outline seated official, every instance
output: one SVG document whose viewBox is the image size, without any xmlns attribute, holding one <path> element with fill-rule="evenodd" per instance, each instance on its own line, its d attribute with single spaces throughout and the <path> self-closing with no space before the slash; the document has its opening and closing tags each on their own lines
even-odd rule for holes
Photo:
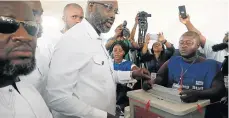
<svg viewBox="0 0 229 118">
<path fill-rule="evenodd" d="M 142 49 L 142 55 L 141 60 L 146 66 L 148 70 L 152 73 L 157 73 L 157 72 L 162 65 L 169 59 L 170 59 L 173 54 L 175 50 L 175 49 L 172 44 L 165 39 L 163 35 L 163 33 L 159 33 L 158 41 L 154 43 L 153 43 L 151 51 L 152 53 L 151 55 L 148 51 L 147 53 L 150 37 L 148 33 L 145 39 L 146 41 Z M 166 45 L 166 50 L 165 48 Z"/>
<path fill-rule="evenodd" d="M 207 60 L 204 58 L 197 55 L 196 53 L 198 49 L 200 44 L 199 40 L 200 38 L 198 34 L 194 32 L 190 31 L 188 31 L 181 36 L 179 43 L 179 50 L 181 54 L 181 56 L 177 56 L 173 57 L 164 64 L 159 70 L 157 74 L 157 76 L 154 82 L 156 84 L 162 85 L 168 87 L 172 87 L 172 88 L 180 90 L 181 92 L 180 94 L 186 96 L 181 96 L 182 101 L 187 102 L 195 102 L 200 99 L 208 99 L 217 98 L 223 89 L 224 85 L 223 82 L 219 81 L 216 79 L 213 80 L 214 77 L 219 70 L 218 63 L 214 60 Z"/>
<path fill-rule="evenodd" d="M 137 70 L 138 68 L 137 66 L 130 61 L 125 60 L 124 58 L 125 56 L 128 52 L 129 51 L 127 46 L 126 45 L 123 41 L 117 41 L 111 46 L 111 50 L 113 54 L 114 59 L 113 60 L 114 70 L 125 71 L 130 71 Z M 116 98 L 117 102 L 116 103 L 122 112 L 124 112 L 124 108 L 129 105 L 129 101 L 127 96 L 126 95 L 127 92 L 131 90 L 133 85 L 128 87 L 129 84 L 117 84 L 116 94 L 117 94 Z M 133 84 L 137 82 L 138 81 L 133 81 L 132 85 Z"/>
</svg>

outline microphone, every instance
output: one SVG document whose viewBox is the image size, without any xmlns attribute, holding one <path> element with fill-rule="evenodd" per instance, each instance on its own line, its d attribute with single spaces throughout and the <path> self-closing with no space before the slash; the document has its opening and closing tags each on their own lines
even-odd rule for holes
<svg viewBox="0 0 229 118">
<path fill-rule="evenodd" d="M 217 44 L 212 46 L 212 50 L 215 52 L 223 50 L 227 48 L 228 48 L 228 44 L 226 43 L 219 43 L 221 44 Z"/>
</svg>

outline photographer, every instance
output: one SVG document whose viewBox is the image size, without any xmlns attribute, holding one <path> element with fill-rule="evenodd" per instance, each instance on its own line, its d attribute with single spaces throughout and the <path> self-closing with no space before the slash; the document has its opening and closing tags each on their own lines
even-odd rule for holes
<svg viewBox="0 0 229 118">
<path fill-rule="evenodd" d="M 158 41 L 153 44 L 151 50 L 152 54 L 151 55 L 148 51 L 148 46 L 150 39 L 150 37 L 148 33 L 146 36 L 144 45 L 142 49 L 142 56 L 141 61 L 146 64 L 147 69 L 152 73 L 152 72 L 157 73 L 157 72 L 162 65 L 172 56 L 175 50 L 175 49 L 172 44 L 165 39 L 163 33 L 159 33 L 158 36 Z M 166 50 L 165 48 L 166 45 Z"/>
<path fill-rule="evenodd" d="M 199 34 L 200 36 L 200 41 L 201 47 L 202 49 L 200 51 L 205 54 L 207 59 L 213 59 L 220 62 L 223 62 L 224 58 L 225 55 L 226 57 L 228 50 L 229 49 L 221 50 L 223 51 L 213 52 L 212 47 L 215 44 L 209 40 L 206 39 L 196 27 L 192 24 L 190 20 L 190 16 L 188 15 L 187 14 L 187 18 L 183 19 L 184 18 L 179 17 L 181 23 L 182 23 L 187 27 L 188 31 L 193 31 Z M 226 33 L 224 38 L 223 41 L 223 42 L 227 43 L 228 41 L 228 33 Z"/>
<path fill-rule="evenodd" d="M 128 38 L 128 35 L 126 38 L 123 34 L 123 24 L 119 25 L 115 30 L 115 35 L 108 40 L 105 46 L 106 48 L 109 52 L 110 53 L 111 53 L 110 49 L 113 44 L 117 41 L 122 41 L 127 45 L 128 49 L 138 49 L 139 47 L 137 43 L 135 42 L 134 37 L 136 31 L 137 23 L 138 25 L 137 15 L 135 19 L 135 24 Z M 128 53 L 125 57 L 125 59 L 129 61 L 130 59 L 129 55 Z M 129 29 L 125 28 L 126 31 L 129 32 Z"/>
</svg>

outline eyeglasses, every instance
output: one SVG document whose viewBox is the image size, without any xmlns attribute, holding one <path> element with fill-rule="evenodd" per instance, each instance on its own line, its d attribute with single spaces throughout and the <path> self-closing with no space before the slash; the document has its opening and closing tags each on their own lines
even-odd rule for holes
<svg viewBox="0 0 229 118">
<path fill-rule="evenodd" d="M 179 45 L 181 46 L 186 44 L 188 46 L 192 46 L 194 42 L 190 40 L 184 41 L 180 40 L 182 41 L 179 41 Z"/>
<path fill-rule="evenodd" d="M 119 14 L 119 13 L 118 9 L 114 9 L 114 11 L 113 8 L 113 4 L 109 4 L 97 2 L 92 2 L 92 4 L 95 4 L 93 3 L 102 5 L 108 10 L 106 11 L 110 12 L 113 10 L 114 14 L 115 12 L 115 14 Z"/>
<path fill-rule="evenodd" d="M 15 19 L 8 17 L 0 16 L 0 33 L 6 34 L 10 34 L 16 32 L 20 26 L 21 23 L 23 27 L 24 27 L 28 34 L 30 34 L 32 36 L 36 36 L 38 32 L 39 28 L 38 24 L 34 21 L 19 21 Z"/>
</svg>

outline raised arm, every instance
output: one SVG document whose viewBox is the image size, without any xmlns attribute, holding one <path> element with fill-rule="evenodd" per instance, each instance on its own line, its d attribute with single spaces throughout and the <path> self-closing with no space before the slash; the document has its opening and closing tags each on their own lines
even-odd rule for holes
<svg viewBox="0 0 229 118">
<path fill-rule="evenodd" d="M 158 40 L 163 44 L 166 46 L 166 53 L 168 58 L 169 58 L 174 54 L 175 50 L 174 45 L 173 47 L 173 43 L 172 45 L 169 41 L 166 40 L 163 34 L 163 32 L 160 32 L 158 35 Z"/>
<path fill-rule="evenodd" d="M 136 30 L 138 23 L 138 16 L 135 17 L 135 22 L 134 26 L 131 31 L 131 33 L 129 39 L 133 48 L 136 49 L 140 48 L 139 47 L 138 43 L 136 42 L 134 38 L 135 36 Z"/>
<path fill-rule="evenodd" d="M 145 55 L 146 54 L 148 50 L 148 46 L 150 39 L 150 34 L 147 34 L 145 38 L 145 42 L 143 47 L 142 50 L 142 54 Z"/>
<path fill-rule="evenodd" d="M 181 23 L 185 25 L 188 31 L 193 31 L 199 34 L 200 36 L 200 38 L 201 42 L 200 40 L 201 44 L 201 46 L 203 49 L 206 41 L 206 39 L 196 27 L 192 24 L 190 20 L 190 16 L 188 14 L 186 19 L 183 19 L 180 15 L 179 18 Z"/>
<path fill-rule="evenodd" d="M 112 45 L 115 41 L 120 39 L 121 37 L 120 38 L 122 31 L 122 25 L 119 25 L 115 30 L 115 35 L 109 39 L 107 43 L 106 42 L 105 46 L 108 51 Z"/>
</svg>

